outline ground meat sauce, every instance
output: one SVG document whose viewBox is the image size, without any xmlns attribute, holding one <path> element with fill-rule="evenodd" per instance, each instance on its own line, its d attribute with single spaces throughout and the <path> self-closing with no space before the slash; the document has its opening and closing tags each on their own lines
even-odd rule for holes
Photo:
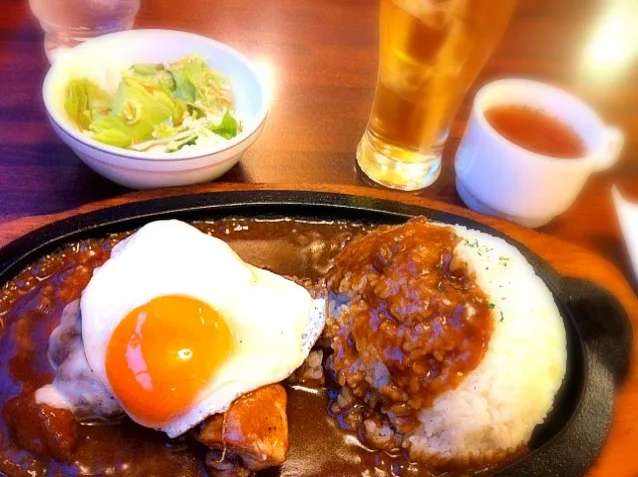
<svg viewBox="0 0 638 477">
<path fill-rule="evenodd" d="M 412 431 L 418 424 L 418 411 L 431 405 L 435 398 L 445 391 L 456 387 L 480 362 L 487 348 L 493 328 L 493 321 L 489 301 L 463 263 L 453 260 L 453 251 L 460 241 L 453 228 L 434 225 L 423 218 L 417 218 L 399 226 L 384 226 L 350 243 L 335 259 L 334 265 L 327 275 L 327 285 L 337 304 L 335 316 L 329 321 L 326 333 L 333 341 L 332 363 L 339 385 L 348 385 L 356 396 L 377 403 L 392 416 L 393 425 L 401 432 Z"/>
<path fill-rule="evenodd" d="M 0 290 L 0 464 L 0 472 L 10 476 L 46 477 L 91 475 L 203 477 L 208 474 L 204 466 L 206 448 L 188 437 L 169 440 L 165 434 L 141 427 L 124 417 L 110 422 L 75 422 L 68 411 L 55 409 L 34 403 L 33 391 L 52 381 L 53 371 L 47 358 L 48 336 L 59 323 L 62 311 L 66 304 L 79 297 L 94 269 L 107 259 L 113 246 L 127 234 L 117 234 L 104 239 L 85 240 L 46 256 L 23 271 Z M 260 476 L 317 476 L 405 475 L 434 476 L 440 473 L 423 464 L 410 463 L 402 452 L 381 452 L 362 446 L 346 421 L 344 413 L 334 414 L 326 410 L 337 403 L 339 391 L 335 383 L 328 380 L 325 387 L 309 391 L 301 385 L 287 386 L 290 448 L 284 466 L 260 472 Z M 316 280 L 327 272 L 331 261 L 352 237 L 367 232 L 366 227 L 351 224 L 286 221 L 225 220 L 216 222 L 196 224 L 201 230 L 226 240 L 246 261 L 282 274 Z"/>
</svg>

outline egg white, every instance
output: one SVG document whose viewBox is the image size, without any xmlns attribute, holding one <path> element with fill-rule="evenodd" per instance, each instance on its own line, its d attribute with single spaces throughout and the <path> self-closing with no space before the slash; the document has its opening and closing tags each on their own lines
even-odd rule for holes
<svg viewBox="0 0 638 477">
<path fill-rule="evenodd" d="M 95 272 L 81 298 L 82 335 L 87 361 L 103 385 L 113 394 L 113 389 L 107 377 L 105 365 L 106 353 L 111 336 L 122 319 L 132 310 L 156 297 L 164 295 L 187 295 L 205 302 L 221 314 L 236 341 L 232 355 L 214 375 L 190 406 L 179 415 L 162 423 L 147 422 L 143 416 L 133 415 L 122 405 L 132 419 L 142 425 L 164 431 L 171 437 L 178 436 L 196 425 L 210 415 L 225 411 L 234 399 L 259 387 L 284 380 L 302 364 L 323 326 L 323 316 L 311 312 L 313 301 L 305 289 L 278 275 L 247 264 L 223 241 L 212 237 L 183 222 L 173 220 L 150 223 L 113 248 L 111 258 Z"/>
</svg>

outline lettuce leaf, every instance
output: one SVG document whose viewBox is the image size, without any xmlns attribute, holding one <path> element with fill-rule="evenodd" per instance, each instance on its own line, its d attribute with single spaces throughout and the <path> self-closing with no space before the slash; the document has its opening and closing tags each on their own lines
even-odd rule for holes
<svg viewBox="0 0 638 477">
<path fill-rule="evenodd" d="M 186 74 L 183 70 L 170 70 L 175 86 L 173 94 L 174 98 L 183 100 L 186 102 L 194 102 L 196 98 L 196 89 L 189 79 Z"/>
<path fill-rule="evenodd" d="M 165 92 L 158 87 L 149 87 L 144 81 L 134 77 L 123 78 L 113 99 L 110 115 L 96 118 L 89 127 L 94 133 L 93 138 L 103 143 L 119 147 L 127 147 L 150 138 L 156 126 L 165 122 L 178 112 L 175 104 Z"/>
<path fill-rule="evenodd" d="M 154 80 L 169 96 L 174 97 L 174 93 L 176 88 L 176 84 L 172 74 L 169 71 L 163 70 L 156 73 L 153 78 Z"/>
<path fill-rule="evenodd" d="M 122 80 L 113 99 L 111 112 L 111 116 L 120 118 L 128 128 L 132 141 L 137 142 L 150 137 L 156 125 L 163 123 L 178 113 L 176 106 L 172 99 L 160 87 L 150 87 L 135 77 L 129 77 Z"/>
<path fill-rule="evenodd" d="M 88 130 L 91 122 L 98 114 L 108 111 L 111 98 L 102 88 L 90 80 L 83 78 L 81 79 L 72 79 L 67 86 L 65 104 L 64 102 L 65 111 L 73 122 L 82 130 Z"/>
<path fill-rule="evenodd" d="M 130 129 L 121 118 L 110 116 L 100 116 L 93 121 L 90 126 L 90 130 L 93 131 L 92 138 L 102 143 L 121 148 L 129 148 L 132 143 L 132 137 Z"/>
<path fill-rule="evenodd" d="M 238 122 L 232 115 L 229 111 L 226 111 L 224 115 L 220 124 L 215 126 L 210 126 L 208 129 L 214 133 L 227 139 L 231 139 L 237 136 L 239 130 L 239 126 Z"/>
<path fill-rule="evenodd" d="M 140 64 L 135 64 L 131 66 L 131 70 L 133 74 L 137 76 L 148 77 L 152 77 L 156 75 L 159 71 L 163 70 L 163 65 L 160 63 L 138 63 Z"/>
</svg>

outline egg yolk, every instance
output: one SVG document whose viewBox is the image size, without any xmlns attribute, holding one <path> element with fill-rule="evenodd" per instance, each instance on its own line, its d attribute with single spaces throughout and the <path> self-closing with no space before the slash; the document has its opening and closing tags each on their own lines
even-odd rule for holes
<svg viewBox="0 0 638 477">
<path fill-rule="evenodd" d="M 113 391 L 127 412 L 151 425 L 163 423 L 185 411 L 232 352 L 232 335 L 222 317 L 208 304 L 192 297 L 177 295 L 157 297 L 133 310 L 119 323 L 109 342 L 106 358 L 106 374 Z"/>
</svg>

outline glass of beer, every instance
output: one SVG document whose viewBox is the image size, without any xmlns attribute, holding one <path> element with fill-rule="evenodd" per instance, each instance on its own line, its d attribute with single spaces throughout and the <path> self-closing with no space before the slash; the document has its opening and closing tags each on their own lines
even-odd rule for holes
<svg viewBox="0 0 638 477">
<path fill-rule="evenodd" d="M 437 179 L 441 168 L 441 154 L 452 123 L 463 97 L 503 35 L 515 6 L 515 0 L 381 0 L 379 68 L 374 102 L 368 125 L 357 149 L 357 162 L 364 173 L 372 180 L 387 187 L 409 191 L 425 188 Z"/>
</svg>

